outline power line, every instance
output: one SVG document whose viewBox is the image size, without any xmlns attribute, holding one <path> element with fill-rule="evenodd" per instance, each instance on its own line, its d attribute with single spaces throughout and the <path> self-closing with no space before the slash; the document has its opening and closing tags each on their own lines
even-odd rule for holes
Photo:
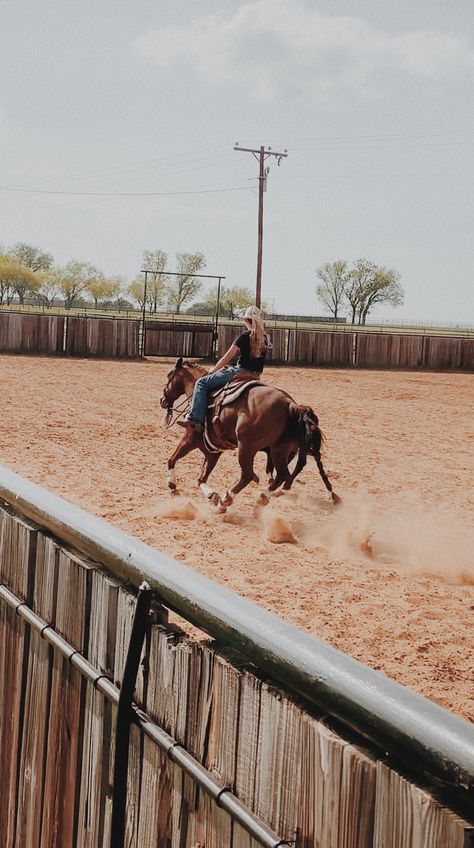
<svg viewBox="0 0 474 848">
<path fill-rule="evenodd" d="M 408 131 L 374 134 L 370 133 L 366 134 L 352 134 L 325 136 L 321 136 L 318 138 L 306 137 L 294 139 L 279 139 L 279 142 L 295 144 L 302 143 L 322 143 L 334 141 L 343 141 L 387 139 L 398 138 L 435 137 L 464 134 L 470 134 L 474 133 L 474 128 L 466 128 L 464 129 L 454 129 L 442 131 Z"/>
<path fill-rule="evenodd" d="M 100 169 L 90 171 L 76 172 L 55 177 L 47 176 L 39 178 L 48 182 L 60 180 L 74 179 L 92 176 L 100 176 L 117 172 L 139 170 L 144 167 L 151 167 L 155 164 L 173 159 L 178 159 L 199 153 L 200 151 L 210 153 L 206 156 L 201 156 L 197 158 L 183 162 L 184 166 L 192 163 L 215 158 L 215 152 L 223 149 L 224 145 L 216 145 L 216 146 L 205 148 L 199 148 L 195 150 L 177 154 L 170 154 L 165 156 L 142 160 L 137 161 L 122 165 L 110 166 Z M 31 181 L 19 185 L 26 186 L 31 185 Z M 233 154 L 225 153 L 225 158 L 229 157 Z"/>
<path fill-rule="evenodd" d="M 46 195 L 85 196 L 110 197 L 133 197 L 189 195 L 219 193 L 237 191 L 250 191 L 249 186 L 241 186 L 211 189 L 179 191 L 163 192 L 81 192 L 56 190 L 45 190 L 0 186 L 0 191 L 16 193 L 24 193 Z"/>
</svg>

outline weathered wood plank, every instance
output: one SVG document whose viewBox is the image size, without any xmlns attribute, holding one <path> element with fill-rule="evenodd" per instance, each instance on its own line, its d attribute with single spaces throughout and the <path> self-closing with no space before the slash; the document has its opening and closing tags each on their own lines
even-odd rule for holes
<svg viewBox="0 0 474 848">
<path fill-rule="evenodd" d="M 41 848 L 70 848 L 74 845 L 77 822 L 77 808 L 80 783 L 80 754 L 82 747 L 82 734 L 84 711 L 85 682 L 77 670 L 70 665 L 68 661 L 56 653 L 53 660 L 52 678 L 44 793 L 44 811 L 41 836 Z M 62 550 L 59 555 L 57 605 L 55 626 L 59 633 L 79 651 L 84 652 L 87 647 L 91 568 L 74 555 Z"/>
<path fill-rule="evenodd" d="M 113 732 L 111 704 L 88 682 L 86 692 L 79 810 L 77 848 L 100 848 L 104 843 L 104 833 L 106 809 L 106 800 L 109 795 L 109 775 L 113 765 L 110 761 L 110 743 Z M 115 641 L 119 588 L 118 584 L 100 571 L 94 571 L 91 576 L 91 611 L 87 657 L 94 667 L 106 676 L 112 676 L 115 652 Z"/>
<path fill-rule="evenodd" d="M 410 783 L 382 762 L 378 762 L 376 769 L 376 794 L 373 848 L 466 848 L 466 833 L 470 831 L 469 825 L 449 811 L 441 807 L 434 799 L 421 789 Z"/>
<path fill-rule="evenodd" d="M 52 649 L 37 632 L 31 630 L 30 639 L 24 708 L 23 736 L 21 746 L 16 839 L 19 846 L 39 846 L 42 823 L 45 761 L 45 754 L 48 742 L 48 727 L 52 665 Z M 59 549 L 55 542 L 42 534 L 38 534 L 35 568 L 33 610 L 49 623 L 55 618 Z"/>
<path fill-rule="evenodd" d="M 30 634 L 29 630 L 13 609 L 0 602 L 0 812 L 0 845 L 13 848 L 16 844 L 17 795 L 19 776 L 21 741 L 24 723 L 24 703 Z M 1 580 L 18 596 L 28 603 L 32 600 L 34 565 L 36 553 L 37 531 L 27 523 L 3 510 L 0 555 Z"/>
</svg>

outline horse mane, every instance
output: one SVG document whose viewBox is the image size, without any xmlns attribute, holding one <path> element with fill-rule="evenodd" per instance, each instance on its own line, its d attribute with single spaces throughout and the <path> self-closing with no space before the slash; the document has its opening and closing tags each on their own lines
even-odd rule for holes
<svg viewBox="0 0 474 848">
<path fill-rule="evenodd" d="M 193 372 L 197 372 L 199 376 L 203 376 L 203 375 L 207 374 L 207 369 L 201 365 L 196 361 L 184 361 L 181 367 L 184 367 L 191 371 L 195 377 L 195 374 Z"/>
</svg>

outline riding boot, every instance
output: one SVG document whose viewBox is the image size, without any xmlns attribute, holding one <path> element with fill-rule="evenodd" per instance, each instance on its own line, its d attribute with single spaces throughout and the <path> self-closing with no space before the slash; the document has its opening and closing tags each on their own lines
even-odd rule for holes
<svg viewBox="0 0 474 848">
<path fill-rule="evenodd" d="M 204 427 L 202 423 L 197 421 L 189 420 L 186 419 L 176 422 L 181 426 L 192 430 L 198 433 L 203 433 Z"/>
</svg>

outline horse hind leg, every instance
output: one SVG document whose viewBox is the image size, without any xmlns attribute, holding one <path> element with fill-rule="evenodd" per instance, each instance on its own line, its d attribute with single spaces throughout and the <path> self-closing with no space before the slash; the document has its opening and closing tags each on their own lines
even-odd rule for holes
<svg viewBox="0 0 474 848">
<path fill-rule="evenodd" d="M 283 486 L 283 490 L 289 490 L 291 487 L 294 481 L 306 465 L 307 461 L 307 457 L 306 452 L 300 449 L 295 467 L 286 481 Z M 294 457 L 290 456 L 289 461 Z"/>
<path fill-rule="evenodd" d="M 291 476 L 288 467 L 288 450 L 274 449 L 272 451 L 272 457 L 276 472 L 276 476 L 269 485 L 269 491 L 274 492 L 283 485 L 289 483 L 291 486 Z"/>
<path fill-rule="evenodd" d="M 241 491 L 252 482 L 259 481 L 253 470 L 253 465 L 256 452 L 254 449 L 239 443 L 238 450 L 238 459 L 241 470 L 241 477 L 231 490 L 231 492 L 226 491 L 221 501 L 223 506 L 230 506 L 233 502 L 233 497 Z"/>
</svg>

